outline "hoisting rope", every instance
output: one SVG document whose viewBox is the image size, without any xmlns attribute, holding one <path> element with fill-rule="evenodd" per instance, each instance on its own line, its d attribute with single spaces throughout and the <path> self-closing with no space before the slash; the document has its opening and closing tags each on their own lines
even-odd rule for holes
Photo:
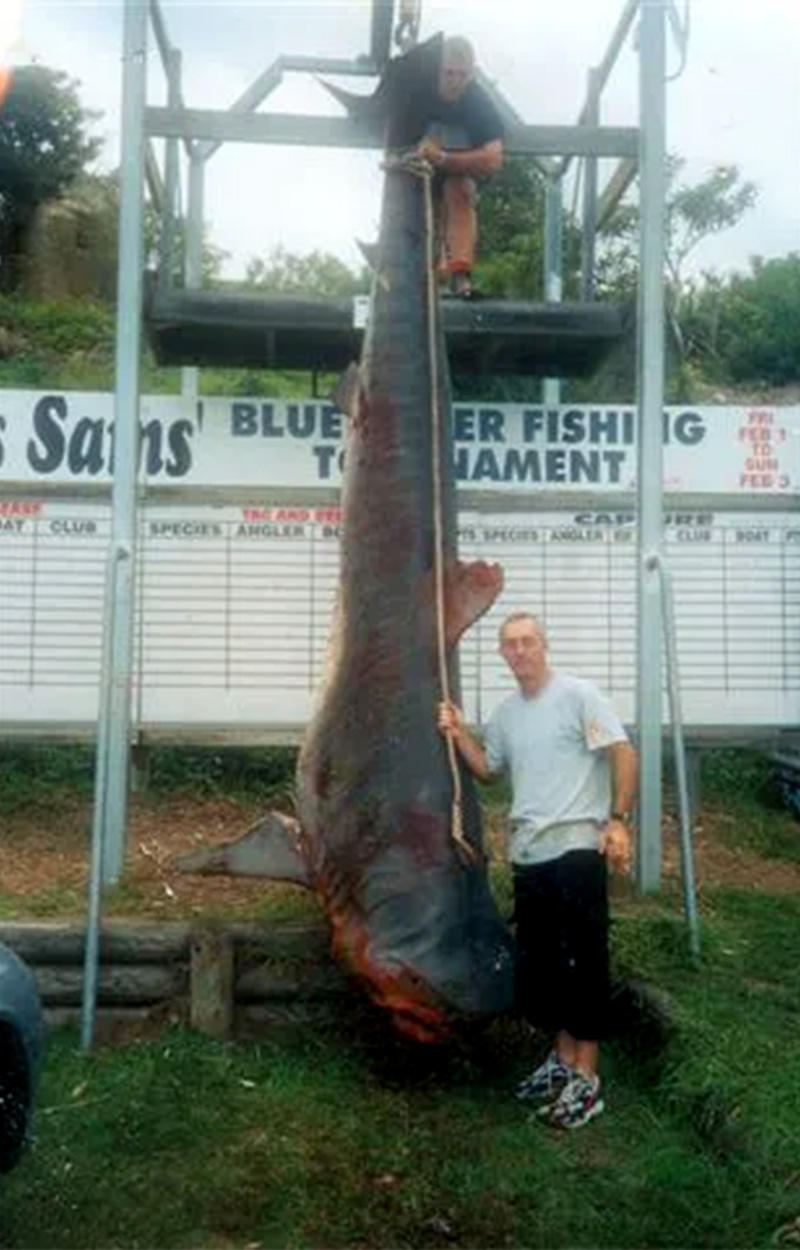
<svg viewBox="0 0 800 1250">
<path fill-rule="evenodd" d="M 401 0 L 399 10 L 397 26 L 394 35 L 394 42 L 403 54 L 417 43 L 421 16 L 421 0 Z"/>
<path fill-rule="evenodd" d="M 442 487 L 442 413 L 439 401 L 439 355 L 438 350 L 439 306 L 436 285 L 434 245 L 435 241 L 435 226 L 432 189 L 433 167 L 430 162 L 413 152 L 388 157 L 384 163 L 386 170 L 407 172 L 422 179 L 423 185 L 425 236 L 425 264 L 427 280 L 428 350 L 430 373 L 434 544 L 434 571 L 438 677 L 442 702 L 451 704 L 451 691 L 447 659 L 443 506 Z M 451 839 L 467 860 L 474 862 L 478 855 L 464 835 L 462 782 L 456 747 L 452 736 L 449 732 L 445 737 L 448 761 L 452 780 Z"/>
</svg>

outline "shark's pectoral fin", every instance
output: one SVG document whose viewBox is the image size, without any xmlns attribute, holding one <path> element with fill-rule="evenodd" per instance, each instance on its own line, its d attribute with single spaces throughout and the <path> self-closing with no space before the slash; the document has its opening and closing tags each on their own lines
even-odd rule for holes
<svg viewBox="0 0 800 1250">
<path fill-rule="evenodd" d="M 498 564 L 479 560 L 471 562 L 454 561 L 445 568 L 444 581 L 445 639 L 449 648 L 454 647 L 461 637 L 493 604 L 502 591 L 504 583 L 503 568 Z M 423 598 L 435 609 L 435 580 L 432 573 L 424 582 Z"/>
<path fill-rule="evenodd" d="M 379 249 L 378 244 L 374 242 L 369 242 L 356 238 L 355 242 L 364 260 L 372 271 L 377 271 L 378 267 Z"/>
<path fill-rule="evenodd" d="M 448 646 L 455 646 L 463 633 L 488 611 L 502 591 L 504 584 L 504 572 L 499 564 L 479 560 L 467 563 L 458 561 L 449 566 L 445 571 L 446 639 Z"/>
<path fill-rule="evenodd" d="M 361 375 L 359 365 L 352 361 L 338 380 L 330 395 L 330 399 L 338 411 L 352 419 L 356 413 L 361 389 Z"/>
<path fill-rule="evenodd" d="M 391 289 L 391 283 L 387 271 L 381 268 L 381 253 L 379 243 L 370 243 L 356 238 L 355 241 L 377 284 L 387 294 Z"/>
<path fill-rule="evenodd" d="M 277 812 L 271 812 L 240 838 L 178 857 L 173 864 L 179 872 L 213 875 L 254 876 L 289 882 L 310 887 L 311 881 L 301 852 L 300 827 L 296 820 Z"/>
</svg>

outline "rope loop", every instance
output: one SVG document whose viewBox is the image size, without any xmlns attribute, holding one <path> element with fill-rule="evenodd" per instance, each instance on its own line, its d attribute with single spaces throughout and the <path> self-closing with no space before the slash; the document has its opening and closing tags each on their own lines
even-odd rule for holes
<svg viewBox="0 0 800 1250">
<path fill-rule="evenodd" d="M 388 172 L 405 172 L 429 180 L 433 174 L 433 166 L 425 157 L 420 155 L 414 147 L 407 150 L 388 153 L 381 163 L 381 168 Z"/>
</svg>

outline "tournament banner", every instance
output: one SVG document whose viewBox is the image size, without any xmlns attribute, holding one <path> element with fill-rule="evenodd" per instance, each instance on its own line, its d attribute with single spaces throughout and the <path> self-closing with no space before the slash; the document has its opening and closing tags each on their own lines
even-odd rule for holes
<svg viewBox="0 0 800 1250">
<path fill-rule="evenodd" d="M 346 419 L 332 404 L 319 400 L 204 398 L 196 401 L 172 396 L 145 396 L 141 400 L 139 468 L 141 483 L 160 487 L 337 488 L 341 482 L 346 446 Z M 496 494 L 525 492 L 626 494 L 636 490 L 637 411 L 629 405 L 456 404 L 453 408 L 455 476 L 461 489 Z M 800 493 L 800 407 L 674 407 L 665 408 L 663 419 L 664 490 L 671 493 L 732 495 L 749 498 Z M 0 485 L 50 483 L 76 486 L 111 481 L 114 462 L 114 396 L 108 393 L 0 391 Z"/>
</svg>

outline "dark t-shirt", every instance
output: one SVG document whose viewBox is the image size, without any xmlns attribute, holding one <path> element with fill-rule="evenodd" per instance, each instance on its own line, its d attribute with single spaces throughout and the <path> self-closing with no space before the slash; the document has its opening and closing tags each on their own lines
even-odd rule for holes
<svg viewBox="0 0 800 1250">
<path fill-rule="evenodd" d="M 492 141 L 503 137 L 503 124 L 497 109 L 489 96 L 479 84 L 471 82 L 460 97 L 454 102 L 443 102 L 437 93 L 432 103 L 430 121 L 435 126 L 442 126 L 448 130 L 452 128 L 464 131 L 472 147 L 479 147 Z"/>
<path fill-rule="evenodd" d="M 502 139 L 504 130 L 500 114 L 486 91 L 477 83 L 471 82 L 459 98 L 451 103 L 443 101 L 436 90 L 421 93 L 415 98 L 406 118 L 408 126 L 404 141 L 410 146 L 419 142 L 428 134 L 440 137 L 445 147 L 480 147 L 496 139 Z"/>
</svg>

